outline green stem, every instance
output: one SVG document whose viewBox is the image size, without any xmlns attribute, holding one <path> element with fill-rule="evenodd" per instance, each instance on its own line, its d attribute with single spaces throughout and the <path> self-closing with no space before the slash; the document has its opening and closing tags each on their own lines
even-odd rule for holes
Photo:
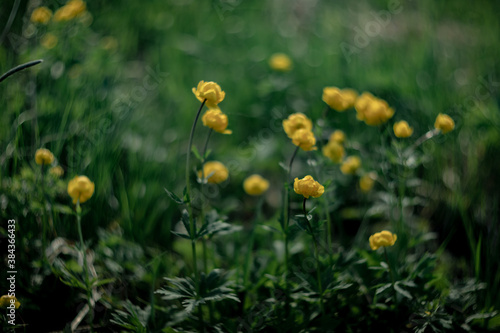
<svg viewBox="0 0 500 333">
<path fill-rule="evenodd" d="M 257 204 L 257 208 L 256 215 L 253 221 L 250 232 L 250 236 L 248 244 L 248 247 L 245 259 L 244 269 L 243 276 L 243 285 L 246 289 L 249 278 L 250 271 L 251 261 L 255 235 L 255 231 L 257 224 L 260 219 L 264 197 L 265 196 L 260 196 Z"/>
<path fill-rule="evenodd" d="M 390 266 L 390 261 L 389 263 L 386 247 L 382 247 L 384 248 L 384 255 L 386 262 L 388 266 L 388 270 L 390 274 L 392 285 L 394 293 L 395 301 L 396 301 L 397 296 L 395 288 L 395 280 L 393 272 Z"/>
<path fill-rule="evenodd" d="M 92 288 L 90 285 L 90 281 L 88 273 L 88 267 L 86 257 L 86 250 L 83 238 L 82 230 L 81 225 L 81 212 L 80 201 L 78 200 L 76 204 L 77 221 L 77 225 L 79 236 L 81 250 L 83 254 L 84 274 L 86 289 L 88 306 L 89 308 L 89 320 L 91 328 L 91 332 L 93 332 L 93 318 L 92 295 Z"/>
</svg>

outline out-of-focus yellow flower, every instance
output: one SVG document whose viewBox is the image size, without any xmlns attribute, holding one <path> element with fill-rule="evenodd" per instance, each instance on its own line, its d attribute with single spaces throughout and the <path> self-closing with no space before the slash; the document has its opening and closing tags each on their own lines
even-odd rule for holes
<svg viewBox="0 0 500 333">
<path fill-rule="evenodd" d="M 453 119 L 449 116 L 445 114 L 440 113 L 437 117 L 435 121 L 434 127 L 438 130 L 439 130 L 444 134 L 445 134 L 453 130 L 455 126 Z"/>
<path fill-rule="evenodd" d="M 46 33 L 41 39 L 40 43 L 43 47 L 47 49 L 51 49 L 55 47 L 56 46 L 58 42 L 58 37 L 51 33 Z"/>
<path fill-rule="evenodd" d="M 21 304 L 17 299 L 16 297 L 7 295 L 4 295 L 0 297 L 0 308 L 6 309 L 7 308 L 13 304 L 16 310 L 17 309 L 19 308 Z"/>
<path fill-rule="evenodd" d="M 273 70 L 277 71 L 286 72 L 291 70 L 292 66 L 292 62 L 290 58 L 285 54 L 281 53 L 275 53 L 277 54 L 273 54 L 269 60 L 269 65 Z"/>
<path fill-rule="evenodd" d="M 283 120 L 282 124 L 284 129 L 286 133 L 289 138 L 293 138 L 294 133 L 298 130 L 301 129 L 305 129 L 309 131 L 313 130 L 312 129 L 312 122 L 307 116 L 302 113 L 295 113 L 290 115 L 287 119 Z"/>
<path fill-rule="evenodd" d="M 39 148 L 35 153 L 35 160 L 36 164 L 41 165 L 48 165 L 52 164 L 54 160 L 54 156 L 51 151 L 45 148 Z"/>
<path fill-rule="evenodd" d="M 243 187 L 246 193 L 250 195 L 257 196 L 262 194 L 268 190 L 269 186 L 269 181 L 257 174 L 253 174 L 245 179 L 243 185 Z"/>
<path fill-rule="evenodd" d="M 64 21 L 68 21 L 73 19 L 83 14 L 86 10 L 86 2 L 79 0 L 71 0 L 56 11 L 54 15 L 54 20 L 57 22 Z"/>
<path fill-rule="evenodd" d="M 345 151 L 343 146 L 339 143 L 336 141 L 330 141 L 326 144 L 328 145 L 323 146 L 322 151 L 323 155 L 329 158 L 332 162 L 336 163 L 340 163 L 345 155 Z"/>
<path fill-rule="evenodd" d="M 52 16 L 52 11 L 46 7 L 42 6 L 35 9 L 32 13 L 31 18 L 30 17 L 31 22 L 36 23 L 47 24 L 50 19 Z"/>
<path fill-rule="evenodd" d="M 231 134 L 232 131 L 226 129 L 228 125 L 228 119 L 227 115 L 222 112 L 220 108 L 216 107 L 208 110 L 203 116 L 202 119 L 203 125 L 210 128 L 219 133 L 226 134 Z"/>
<path fill-rule="evenodd" d="M 373 126 L 377 126 L 386 122 L 394 115 L 394 110 L 389 107 L 388 103 L 384 100 L 375 97 L 369 93 L 365 92 L 357 98 L 355 104 L 355 108 L 357 112 L 357 119 L 363 121 L 368 125 Z"/>
<path fill-rule="evenodd" d="M 345 140 L 345 134 L 343 131 L 339 130 L 335 130 L 330 136 L 329 139 L 330 141 L 334 141 L 340 144 L 343 144 Z"/>
<path fill-rule="evenodd" d="M 292 138 L 292 140 L 293 144 L 299 147 L 305 151 L 309 151 L 318 149 L 315 146 L 316 142 L 316 138 L 311 130 L 303 129 L 298 129 L 294 134 Z"/>
<path fill-rule="evenodd" d="M 92 197 L 95 188 L 95 184 L 89 180 L 89 178 L 85 176 L 76 176 L 71 180 L 69 181 L 67 191 L 69 195 L 73 200 L 73 202 L 75 205 L 79 199 L 80 204 L 85 202 Z"/>
<path fill-rule="evenodd" d="M 322 100 L 327 104 L 333 109 L 340 112 L 347 110 L 349 108 L 353 107 L 355 102 L 358 95 L 356 91 L 352 89 L 340 89 L 336 87 L 325 87 L 323 90 Z"/>
<path fill-rule="evenodd" d="M 375 181 L 377 176 L 375 172 L 369 172 L 361 177 L 359 183 L 360 188 L 362 192 L 367 193 L 373 188 Z"/>
<path fill-rule="evenodd" d="M 63 176 L 64 172 L 63 168 L 60 166 L 55 166 L 49 169 L 49 173 L 57 177 L 59 177 Z"/>
<path fill-rule="evenodd" d="M 349 156 L 342 164 L 340 168 L 342 173 L 345 174 L 355 174 L 358 169 L 359 169 L 361 165 L 361 161 L 359 157 L 357 156 Z"/>
<path fill-rule="evenodd" d="M 370 236 L 369 240 L 370 246 L 372 250 L 376 250 L 381 247 L 393 246 L 395 243 L 397 239 L 397 234 L 393 234 L 389 231 L 385 230 L 378 233 L 376 233 Z"/>
<path fill-rule="evenodd" d="M 221 87 L 216 83 L 211 81 L 209 82 L 204 82 L 203 80 L 198 83 L 197 88 L 192 88 L 192 91 L 200 102 L 206 100 L 205 104 L 210 108 L 215 108 L 218 104 L 224 100 L 225 96 L 225 92 L 221 90 Z"/>
<path fill-rule="evenodd" d="M 321 196 L 324 192 L 324 187 L 318 182 L 314 180 L 312 176 L 308 175 L 302 179 L 295 178 L 294 183 L 294 189 L 295 193 L 302 195 L 306 198 L 312 197 L 317 198 Z"/>
<path fill-rule="evenodd" d="M 413 130 L 406 121 L 401 121 L 394 123 L 393 128 L 395 136 L 399 138 L 405 138 L 409 137 L 413 134 Z"/>
<path fill-rule="evenodd" d="M 208 183 L 218 184 L 226 180 L 229 175 L 228 170 L 221 162 L 215 161 L 211 161 L 204 164 L 203 169 L 203 175 L 201 170 L 198 173 L 198 177 L 201 178 L 204 176 Z"/>
</svg>

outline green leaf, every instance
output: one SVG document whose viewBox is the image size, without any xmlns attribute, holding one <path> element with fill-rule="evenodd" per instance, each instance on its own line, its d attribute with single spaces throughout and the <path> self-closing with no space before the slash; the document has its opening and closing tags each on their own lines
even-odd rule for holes
<svg viewBox="0 0 500 333">
<path fill-rule="evenodd" d="M 196 157 L 200 162 L 203 162 L 203 159 L 196 146 L 193 145 L 191 148 L 191 150 Z"/>
<path fill-rule="evenodd" d="M 171 233 L 182 238 L 183 238 L 191 240 L 191 237 L 187 234 L 173 231 L 172 229 L 171 232 Z"/>
<path fill-rule="evenodd" d="M 190 230 L 190 223 L 189 214 L 187 210 L 185 208 L 182 212 L 182 215 L 181 220 L 186 230 L 190 240 L 192 237 Z M 193 220 L 193 223 L 195 223 L 195 220 Z"/>
<path fill-rule="evenodd" d="M 397 282 L 394 284 L 394 288 L 396 291 L 397 292 L 406 298 L 411 299 L 409 300 L 413 299 L 413 298 L 409 292 L 403 289 L 399 286 L 399 282 Z"/>
<path fill-rule="evenodd" d="M 172 200 L 178 204 L 182 204 L 185 202 L 181 199 L 176 195 L 172 192 L 171 192 L 165 188 L 164 189 L 165 191 Z"/>
</svg>

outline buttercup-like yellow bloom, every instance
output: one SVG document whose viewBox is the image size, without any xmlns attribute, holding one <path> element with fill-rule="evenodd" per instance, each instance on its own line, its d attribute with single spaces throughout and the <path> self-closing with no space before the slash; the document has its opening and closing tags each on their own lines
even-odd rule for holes
<svg viewBox="0 0 500 333">
<path fill-rule="evenodd" d="M 395 243 L 397 239 L 397 235 L 390 232 L 386 230 L 376 233 L 370 236 L 369 240 L 370 246 L 372 250 L 376 250 L 381 247 L 393 246 Z"/>
<path fill-rule="evenodd" d="M 393 128 L 395 136 L 399 138 L 405 138 L 409 137 L 413 134 L 413 130 L 406 121 L 401 121 L 394 123 Z"/>
<path fill-rule="evenodd" d="M 292 62 L 290 58 L 285 54 L 281 53 L 275 53 L 277 54 L 273 54 L 269 60 L 269 65 L 273 70 L 278 71 L 286 72 L 291 70 L 292 66 Z"/>
<path fill-rule="evenodd" d="M 57 10 L 54 15 L 54 20 L 57 22 L 64 21 L 68 21 L 73 19 L 83 14 L 86 10 L 86 2 L 79 0 L 71 0 L 62 7 Z"/>
<path fill-rule="evenodd" d="M 35 160 L 36 164 L 41 165 L 48 165 L 52 164 L 54 160 L 54 156 L 50 150 L 43 148 L 39 148 L 35 153 Z"/>
<path fill-rule="evenodd" d="M 439 130 L 444 134 L 445 134 L 453 130 L 455 126 L 453 119 L 449 116 L 445 114 L 440 113 L 437 117 L 435 121 L 434 127 Z"/>
<path fill-rule="evenodd" d="M 283 120 L 282 124 L 284 129 L 286 133 L 289 138 L 293 138 L 294 133 L 298 130 L 301 129 L 305 129 L 309 131 L 313 130 L 312 129 L 312 122 L 307 116 L 302 113 L 295 113 L 290 115 L 287 119 Z"/>
<path fill-rule="evenodd" d="M 325 87 L 323 90 L 322 100 L 327 104 L 333 109 L 340 112 L 344 111 L 354 106 L 357 96 L 358 95 L 356 91 L 352 89 L 340 89 L 336 87 Z"/>
<path fill-rule="evenodd" d="M 345 134 L 343 131 L 339 130 L 335 130 L 331 135 L 330 134 L 329 141 L 334 141 L 340 144 L 343 144 L 345 140 Z"/>
<path fill-rule="evenodd" d="M 394 110 L 390 108 L 387 102 L 381 99 L 375 97 L 369 93 L 365 92 L 359 97 L 358 97 L 355 103 L 355 108 L 357 112 L 357 119 L 363 121 L 368 125 L 373 126 L 377 126 L 386 122 L 394 115 Z"/>
<path fill-rule="evenodd" d="M 42 6 L 35 9 L 32 13 L 31 18 L 30 17 L 31 22 L 36 23 L 47 24 L 50 19 L 52 16 L 52 11 L 46 7 Z"/>
<path fill-rule="evenodd" d="M 269 181 L 257 174 L 253 174 L 245 179 L 243 185 L 243 187 L 246 193 L 250 195 L 257 196 L 262 194 L 268 190 L 269 186 Z"/>
<path fill-rule="evenodd" d="M 215 161 L 211 161 L 204 164 L 203 171 L 203 175 L 201 170 L 198 173 L 198 177 L 201 178 L 204 176 L 207 180 L 208 183 L 218 184 L 226 180 L 229 175 L 228 170 L 221 162 Z"/>
<path fill-rule="evenodd" d="M 294 134 L 292 138 L 292 143 L 297 146 L 298 146 L 305 151 L 309 151 L 318 149 L 315 146 L 316 142 L 316 138 L 311 130 L 303 129 L 298 129 Z"/>
<path fill-rule="evenodd" d="M 324 192 L 324 187 L 318 182 L 314 180 L 312 176 L 308 175 L 302 179 L 295 178 L 294 183 L 294 189 L 295 193 L 302 195 L 306 198 L 312 197 L 317 198 L 321 196 Z"/>
<path fill-rule="evenodd" d="M 203 125 L 210 128 L 219 133 L 226 134 L 231 134 L 232 131 L 226 129 L 228 125 L 228 119 L 227 115 L 222 112 L 220 108 L 216 107 L 208 110 L 203 116 L 202 119 Z"/>
<path fill-rule="evenodd" d="M 340 163 L 344 157 L 345 156 L 345 152 L 344 148 L 341 144 L 336 141 L 330 141 L 326 144 L 328 145 L 323 146 L 322 151 L 323 155 L 329 158 L 332 162 L 336 163 Z"/>
<path fill-rule="evenodd" d="M 15 309 L 17 309 L 19 308 L 21 304 L 17 299 L 16 297 L 7 295 L 4 295 L 0 297 L 0 308 L 6 309 L 7 308 L 13 304 L 14 304 Z"/>
<path fill-rule="evenodd" d="M 58 41 L 58 37 L 51 33 L 46 33 L 41 39 L 40 44 L 46 49 L 50 49 L 54 48 L 57 45 Z"/>
<path fill-rule="evenodd" d="M 359 157 L 355 156 L 349 156 L 342 164 L 340 168 L 342 173 L 345 174 L 355 174 L 358 169 L 359 169 L 361 165 L 361 161 Z"/>
<path fill-rule="evenodd" d="M 55 166 L 49 169 L 49 173 L 57 177 L 61 177 L 64 173 L 64 171 L 62 167 L 60 166 Z"/>
<path fill-rule="evenodd" d="M 89 178 L 85 176 L 76 176 L 71 180 L 69 181 L 67 191 L 69 195 L 73 200 L 73 202 L 75 205 L 79 199 L 80 204 L 85 202 L 92 197 L 95 188 L 95 184 L 89 180 Z"/>
<path fill-rule="evenodd" d="M 192 91 L 198 100 L 202 102 L 206 99 L 205 105 L 210 108 L 215 108 L 218 104 L 224 100 L 225 96 L 225 92 L 221 90 L 221 87 L 216 83 L 211 81 L 209 82 L 199 81 L 197 88 L 192 88 Z"/>
<path fill-rule="evenodd" d="M 373 188 L 375 181 L 377 176 L 375 172 L 369 172 L 360 178 L 359 183 L 360 188 L 362 192 L 367 193 Z"/>
</svg>

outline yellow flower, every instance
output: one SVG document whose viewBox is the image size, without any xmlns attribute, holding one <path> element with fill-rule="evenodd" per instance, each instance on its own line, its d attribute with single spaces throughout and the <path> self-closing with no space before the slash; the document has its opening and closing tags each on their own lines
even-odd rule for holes
<svg viewBox="0 0 500 333">
<path fill-rule="evenodd" d="M 369 172 L 360 178 L 359 185 L 362 192 L 366 193 L 370 191 L 373 187 L 377 176 L 375 172 Z"/>
<path fill-rule="evenodd" d="M 54 15 L 54 20 L 57 22 L 63 21 L 67 21 L 71 20 L 85 12 L 86 8 L 86 4 L 84 1 L 78 0 L 70 0 L 67 4 L 57 10 Z"/>
<path fill-rule="evenodd" d="M 243 185 L 243 187 L 246 193 L 250 195 L 257 196 L 262 194 L 268 190 L 269 186 L 269 181 L 257 174 L 253 174 L 245 179 Z"/>
<path fill-rule="evenodd" d="M 294 189 L 295 193 L 302 195 L 306 198 L 312 197 L 317 198 L 321 196 L 324 192 L 324 187 L 318 182 L 314 180 L 312 176 L 308 175 L 302 179 L 295 178 L 294 183 Z"/>
<path fill-rule="evenodd" d="M 16 297 L 7 295 L 4 295 L 0 297 L 0 308 L 4 308 L 5 309 L 12 305 L 13 303 L 16 310 L 17 309 L 19 308 L 21 304 L 17 299 Z"/>
<path fill-rule="evenodd" d="M 210 128 L 219 133 L 226 134 L 231 134 L 232 131 L 226 129 L 228 125 L 228 119 L 227 115 L 222 112 L 217 106 L 216 108 L 210 109 L 203 115 L 202 119 L 203 125 Z"/>
<path fill-rule="evenodd" d="M 357 112 L 357 119 L 363 121 L 368 125 L 372 126 L 376 126 L 384 123 L 388 121 L 394 114 L 394 110 L 390 108 L 387 102 L 381 99 L 375 97 L 369 93 L 365 92 L 359 97 L 358 97 L 355 103 L 355 108 Z"/>
<path fill-rule="evenodd" d="M 54 160 L 54 156 L 50 150 L 43 148 L 41 148 L 36 151 L 35 156 L 35 160 L 36 164 L 41 165 L 48 165 L 52 164 Z"/>
<path fill-rule="evenodd" d="M 292 61 L 291 60 L 286 54 L 281 53 L 277 53 L 272 55 L 269 61 L 269 65 L 273 70 L 278 71 L 286 72 L 291 70 L 292 65 Z"/>
<path fill-rule="evenodd" d="M 42 6 L 35 9 L 32 13 L 31 18 L 30 17 L 31 22 L 36 23 L 47 24 L 50 19 L 52 15 L 52 11 L 46 7 Z"/>
<path fill-rule="evenodd" d="M 376 233 L 370 236 L 369 240 L 370 246 L 372 250 L 376 250 L 381 247 L 393 246 L 395 243 L 397 239 L 397 235 L 385 230 L 378 233 Z"/>
<path fill-rule="evenodd" d="M 203 175 L 201 170 L 198 173 L 198 177 L 201 178 L 204 176 L 208 183 L 218 184 L 226 180 L 229 175 L 228 170 L 221 162 L 215 161 L 211 161 L 204 164 L 203 169 Z"/>
<path fill-rule="evenodd" d="M 322 100 L 327 104 L 333 109 L 340 112 L 345 111 L 345 110 L 354 106 L 357 96 L 357 92 L 352 89 L 344 89 L 340 90 L 339 88 L 335 87 L 325 87 L 323 90 Z"/>
<path fill-rule="evenodd" d="M 439 130 L 444 134 L 448 133 L 449 132 L 454 129 L 455 125 L 453 119 L 449 116 L 445 114 L 440 113 L 437 117 L 435 121 L 434 127 L 438 130 Z"/>
<path fill-rule="evenodd" d="M 343 146 L 339 143 L 336 141 L 332 141 L 331 139 L 322 149 L 323 155 L 329 158 L 332 162 L 336 163 L 340 163 L 345 155 L 345 151 Z"/>
<path fill-rule="evenodd" d="M 199 81 L 197 88 L 192 88 L 192 91 L 200 102 L 206 101 L 207 107 L 211 108 L 215 108 L 218 104 L 224 100 L 225 96 L 225 92 L 221 90 L 221 87 L 216 83 L 211 81 L 209 82 Z"/>
<path fill-rule="evenodd" d="M 394 123 L 393 128 L 395 136 L 399 138 L 405 138 L 410 137 L 413 133 L 413 128 L 410 127 L 406 121 L 402 121 Z"/>
<path fill-rule="evenodd" d="M 312 122 L 307 116 L 302 113 L 295 113 L 290 115 L 287 119 L 283 120 L 282 124 L 284 129 L 286 133 L 289 138 L 293 138 L 294 133 L 298 130 L 301 129 L 305 129 L 309 131 L 313 130 L 312 129 Z"/>
<path fill-rule="evenodd" d="M 67 190 L 69 195 L 73 200 L 73 202 L 75 205 L 79 199 L 80 204 L 85 202 L 92 197 L 95 187 L 94 183 L 90 181 L 88 177 L 84 176 L 76 176 L 71 180 L 69 181 Z"/>
<path fill-rule="evenodd" d="M 316 141 L 316 139 L 312 131 L 305 129 L 298 129 L 294 134 L 292 138 L 292 141 L 294 145 L 298 146 L 305 151 L 309 151 L 318 149 L 315 147 Z"/>
<path fill-rule="evenodd" d="M 340 144 L 344 143 L 345 139 L 345 134 L 343 131 L 339 130 L 335 130 L 330 136 L 329 139 L 330 141 L 334 141 Z"/>
<path fill-rule="evenodd" d="M 345 174 L 355 174 L 358 169 L 359 169 L 361 165 L 361 161 L 359 157 L 355 156 L 349 156 L 342 164 L 340 168 L 342 173 Z"/>
<path fill-rule="evenodd" d="M 47 49 L 51 49 L 55 47 L 56 46 L 58 42 L 58 37 L 51 33 L 46 33 L 41 39 L 40 43 L 43 47 Z"/>
<path fill-rule="evenodd" d="M 62 167 L 60 166 L 55 166 L 49 169 L 49 173 L 57 177 L 61 177 L 64 173 L 64 171 Z"/>
</svg>

